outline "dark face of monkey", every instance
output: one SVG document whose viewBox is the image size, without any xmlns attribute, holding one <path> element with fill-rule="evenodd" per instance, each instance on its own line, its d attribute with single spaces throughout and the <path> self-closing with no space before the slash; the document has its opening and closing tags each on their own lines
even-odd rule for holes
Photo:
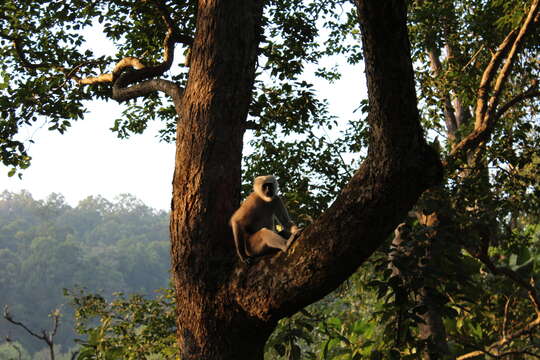
<svg viewBox="0 0 540 360">
<path fill-rule="evenodd" d="M 266 183 L 262 185 L 262 189 L 265 196 L 269 197 L 273 197 L 275 194 L 274 184 L 272 183 Z"/>
</svg>

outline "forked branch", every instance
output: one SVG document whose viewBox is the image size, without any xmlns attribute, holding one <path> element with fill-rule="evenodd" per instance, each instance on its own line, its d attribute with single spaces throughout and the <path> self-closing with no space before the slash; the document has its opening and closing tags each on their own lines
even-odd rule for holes
<svg viewBox="0 0 540 360">
<path fill-rule="evenodd" d="M 457 153 L 466 151 L 476 146 L 487 139 L 491 133 L 495 122 L 509 107 L 512 102 L 512 100 L 506 104 L 497 112 L 497 107 L 500 100 L 501 94 L 510 72 L 513 65 L 516 60 L 518 51 L 522 44 L 525 37 L 539 22 L 539 4 L 540 0 L 533 0 L 530 8 L 522 24 L 519 29 L 515 29 L 510 32 L 499 46 L 485 70 L 481 80 L 477 95 L 477 101 L 475 113 L 475 123 L 474 130 L 460 142 L 453 147 L 450 155 L 454 157 Z M 514 104 L 522 100 L 518 95 Z M 497 73 L 502 63 L 503 65 L 499 72 Z"/>
<path fill-rule="evenodd" d="M 50 331 L 42 330 L 40 335 L 31 329 L 22 322 L 15 320 L 9 312 L 7 305 L 4 309 L 3 317 L 9 322 L 25 330 L 31 336 L 46 343 L 49 349 L 50 356 L 51 360 L 55 360 L 54 347 L 54 338 L 57 333 L 58 327 L 59 326 L 60 312 L 58 309 L 54 311 L 50 314 L 53 323 Z"/>
<path fill-rule="evenodd" d="M 120 102 L 142 96 L 154 91 L 162 91 L 171 96 L 176 104 L 182 95 L 182 90 L 178 85 L 171 81 L 158 78 L 172 67 L 174 48 L 176 43 L 191 45 L 193 41 L 191 37 L 177 30 L 163 1 L 154 0 L 153 2 L 156 6 L 167 28 L 167 32 L 163 41 L 163 62 L 153 66 L 146 66 L 140 59 L 133 57 L 125 57 L 116 64 L 112 72 L 84 78 L 77 76 L 77 72 L 84 66 L 99 63 L 95 61 L 84 62 L 70 69 L 46 62 L 32 63 L 25 52 L 20 38 L 0 32 L 0 36 L 13 42 L 14 50 L 23 67 L 30 69 L 54 69 L 65 74 L 67 80 L 73 80 L 80 85 L 90 85 L 102 83 L 113 83 L 113 98 Z M 131 68 L 135 71 L 124 71 Z"/>
</svg>

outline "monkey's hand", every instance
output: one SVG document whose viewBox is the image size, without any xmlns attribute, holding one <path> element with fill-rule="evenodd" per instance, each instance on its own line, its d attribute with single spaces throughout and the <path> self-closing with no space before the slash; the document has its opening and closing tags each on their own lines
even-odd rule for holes
<svg viewBox="0 0 540 360">
<path fill-rule="evenodd" d="M 290 247 L 298 237 L 300 237 L 301 234 L 303 230 L 303 228 L 299 228 L 295 226 L 294 227 L 296 231 L 291 234 L 287 241 L 287 242 L 286 246 L 288 250 Z"/>
</svg>

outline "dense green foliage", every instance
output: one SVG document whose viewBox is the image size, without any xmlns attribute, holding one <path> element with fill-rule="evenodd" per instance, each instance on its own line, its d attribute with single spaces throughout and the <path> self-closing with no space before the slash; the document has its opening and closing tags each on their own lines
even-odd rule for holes
<svg viewBox="0 0 540 360">
<path fill-rule="evenodd" d="M 91 291 L 97 291 L 109 298 L 113 292 L 138 293 L 153 297 L 155 289 L 168 286 L 169 265 L 168 214 L 151 209 L 132 196 L 127 194 L 119 196 L 115 202 L 110 202 L 101 197 L 89 197 L 83 200 L 75 207 L 68 206 L 60 194 L 52 194 L 45 200 L 36 200 L 27 192 L 17 193 L 3 192 L 0 196 L 0 289 L 0 303 L 3 308 L 6 304 L 15 318 L 38 330 L 50 328 L 48 314 L 59 306 L 63 314 L 56 341 L 66 348 L 73 346 L 73 327 L 72 310 L 63 294 L 63 288 L 83 287 Z M 37 343 L 25 334 L 3 320 L 0 324 L 0 334 L 11 334 L 14 339 L 22 342 L 27 349 L 36 350 L 45 345 Z"/>
</svg>

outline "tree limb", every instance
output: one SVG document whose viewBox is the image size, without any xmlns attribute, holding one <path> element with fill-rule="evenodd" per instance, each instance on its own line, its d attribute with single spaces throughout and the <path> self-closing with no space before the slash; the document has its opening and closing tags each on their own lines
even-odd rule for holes
<svg viewBox="0 0 540 360">
<path fill-rule="evenodd" d="M 13 42 L 15 52 L 25 68 L 30 69 L 55 69 L 65 74 L 67 80 L 72 79 L 80 85 L 90 85 L 104 83 L 113 83 L 113 98 L 118 101 L 123 101 L 142 96 L 154 91 L 162 91 L 173 98 L 176 105 L 183 91 L 171 81 L 160 79 L 146 80 L 160 76 L 170 69 L 173 62 L 175 43 L 191 44 L 193 40 L 188 36 L 179 32 L 175 27 L 168 10 L 163 2 L 155 0 L 155 3 L 163 20 L 167 27 L 167 32 L 163 42 L 163 62 L 153 66 L 145 66 L 140 59 L 133 57 L 125 57 L 116 64 L 112 72 L 89 77 L 80 78 L 76 74 L 82 66 L 98 63 L 94 61 L 84 62 L 70 69 L 44 62 L 40 63 L 31 63 L 26 56 L 20 39 L 0 32 L 0 37 L 5 38 Z M 136 71 L 124 71 L 130 68 Z M 127 87 L 134 83 L 133 88 Z"/>
<path fill-rule="evenodd" d="M 460 142 L 453 147 L 450 156 L 454 156 L 459 152 L 466 151 L 472 148 L 488 138 L 493 128 L 495 121 L 499 112 L 495 113 L 500 97 L 502 91 L 513 64 L 516 59 L 517 50 L 521 45 L 524 38 L 538 22 L 538 16 L 539 0 L 533 0 L 530 8 L 525 19 L 519 29 L 515 29 L 510 32 L 499 46 L 496 52 L 485 70 L 481 80 L 477 95 L 477 101 L 475 113 L 475 123 L 474 130 Z M 504 64 L 498 75 L 492 88 L 491 84 L 499 67 L 503 61 L 504 57 Z M 488 97 L 491 89 L 493 92 L 488 102 Z M 509 110 L 506 108 L 503 112 Z"/>
<path fill-rule="evenodd" d="M 516 284 L 528 292 L 530 298 L 537 314 L 540 318 L 540 298 L 534 286 L 528 283 L 524 280 L 514 271 L 506 267 L 499 267 L 494 264 L 487 254 L 487 250 L 483 250 L 481 253 L 476 255 L 475 257 L 485 264 L 492 273 L 496 275 L 503 275 L 510 279 Z"/>
<path fill-rule="evenodd" d="M 62 67 L 43 62 L 41 63 L 31 63 L 26 57 L 24 50 L 22 46 L 21 39 L 17 37 L 9 37 L 12 41 L 14 49 L 23 67 L 35 70 L 35 69 L 52 68 L 62 71 L 66 70 Z"/>
<path fill-rule="evenodd" d="M 46 341 L 46 337 L 45 337 L 34 332 L 23 323 L 15 320 L 11 315 L 9 312 L 9 309 L 7 305 L 6 305 L 4 309 L 4 312 L 3 317 L 9 322 L 24 329 L 27 333 L 34 337 L 44 341 Z"/>
<path fill-rule="evenodd" d="M 515 38 L 517 33 L 517 29 L 513 29 L 505 38 L 498 47 L 496 52 L 493 54 L 491 59 L 484 71 L 480 83 L 477 93 L 477 102 L 475 112 L 475 118 L 478 119 L 483 117 L 485 110 L 486 104 L 491 88 L 491 83 L 496 74 L 497 71 L 504 58 L 507 54 L 511 45 Z"/>
<path fill-rule="evenodd" d="M 165 93 L 171 97 L 175 102 L 181 98 L 183 91 L 177 84 L 171 81 L 163 79 L 156 79 L 146 80 L 128 87 L 121 86 L 123 74 L 114 84 L 113 87 L 112 98 L 117 101 L 121 102 L 143 96 L 155 91 L 160 91 Z"/>
<path fill-rule="evenodd" d="M 507 344 L 513 340 L 522 336 L 528 334 L 536 328 L 540 323 L 540 317 L 538 317 L 522 328 L 494 343 L 488 346 L 486 350 L 479 350 L 467 353 L 456 358 L 456 360 L 464 360 L 472 358 L 483 355 L 501 347 Z"/>
<path fill-rule="evenodd" d="M 171 11 L 167 7 L 164 1 L 156 0 L 151 1 L 156 5 L 160 14 L 168 29 L 172 29 L 173 33 L 173 38 L 175 42 L 183 44 L 187 46 L 193 46 L 193 39 L 191 36 L 181 33 L 176 27 L 170 15 Z"/>
</svg>

